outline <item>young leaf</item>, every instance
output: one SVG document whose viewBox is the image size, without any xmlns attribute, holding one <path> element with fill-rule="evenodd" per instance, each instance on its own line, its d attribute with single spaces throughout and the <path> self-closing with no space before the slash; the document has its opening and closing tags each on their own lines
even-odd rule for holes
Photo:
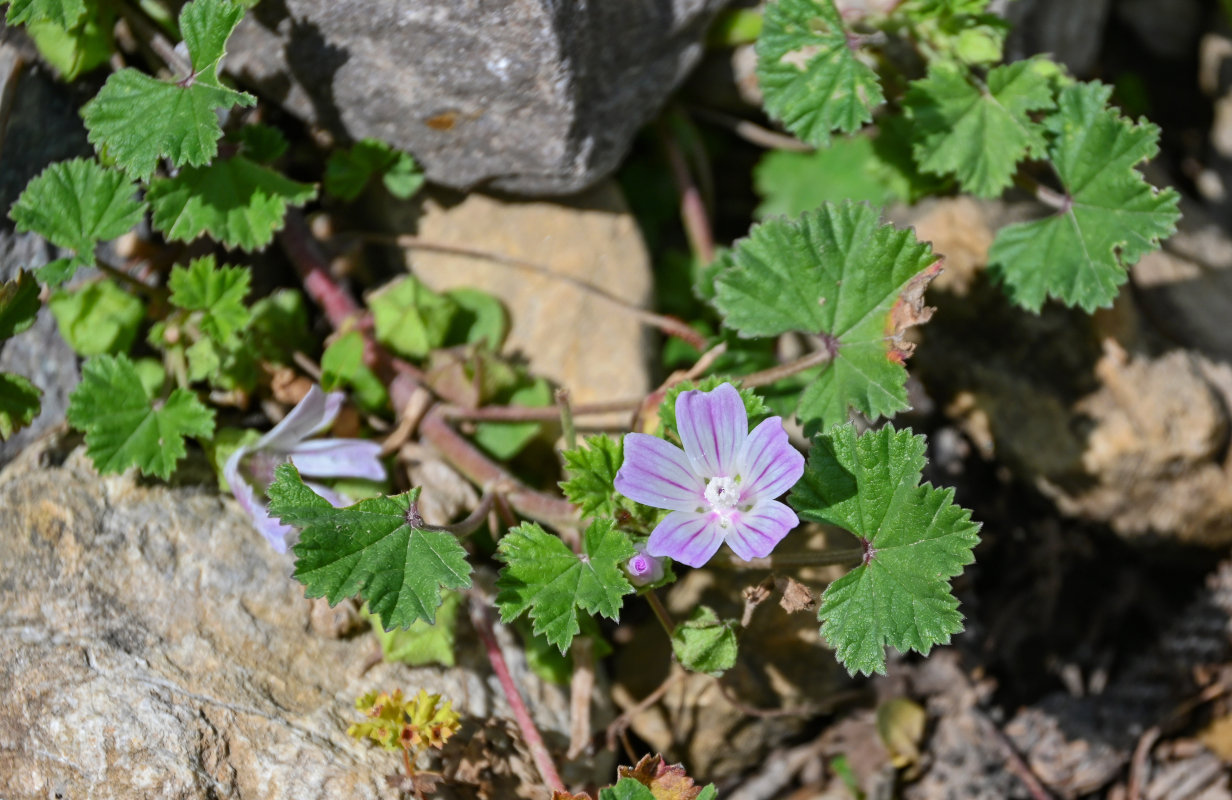
<svg viewBox="0 0 1232 800">
<path fill-rule="evenodd" d="M 892 167 L 882 162 L 870 137 L 857 135 L 833 140 L 829 145 L 810 153 L 775 150 L 768 151 L 759 161 L 753 172 L 755 190 L 762 199 L 755 212 L 757 219 L 766 219 L 773 216 L 794 216 L 813 209 L 827 202 L 839 202 L 845 199 L 881 204 L 894 199 L 908 199 L 911 189 Z"/>
<path fill-rule="evenodd" d="M 28 271 L 21 270 L 14 279 L 0 283 L 0 341 L 11 337 L 29 328 L 34 322 L 41 303 L 39 297 L 40 290 L 37 282 Z"/>
<path fill-rule="evenodd" d="M 713 784 L 703 787 L 698 787 L 681 764 L 667 764 L 662 755 L 657 754 L 651 755 L 644 755 L 634 767 L 618 766 L 618 779 L 622 781 L 628 779 L 634 780 L 649 789 L 655 800 L 713 800 L 717 795 L 717 790 Z"/>
<path fill-rule="evenodd" d="M 502 461 L 512 458 L 543 430 L 543 422 L 502 422 L 488 421 L 477 424 L 473 435 L 474 441 L 495 458 Z M 545 379 L 537 378 L 512 390 L 502 400 L 510 406 L 545 407 L 551 404 L 553 397 L 552 387 Z"/>
<path fill-rule="evenodd" d="M 424 358 L 432 349 L 442 346 L 459 307 L 448 296 L 435 293 L 415 277 L 408 275 L 394 281 L 370 295 L 368 305 L 372 312 L 376 338 L 406 358 Z"/>
<path fill-rule="evenodd" d="M 250 106 L 257 102 L 253 96 L 222 86 L 217 75 L 217 66 L 225 51 L 226 40 L 244 15 L 244 8 L 231 0 L 195 0 L 184 6 L 179 22 L 192 65 L 192 73 L 173 82 L 160 81 L 129 67 L 112 74 L 100 92 L 81 110 L 90 141 L 134 177 L 148 180 L 161 157 L 168 156 L 175 166 L 202 165 L 214 158 L 222 131 L 215 111 L 237 105 Z"/>
<path fill-rule="evenodd" d="M 990 272 L 1004 283 L 1011 299 L 1022 307 L 1038 311 L 1048 295 L 1089 312 L 1111 304 L 1130 267 L 1144 255 L 1158 248 L 1161 239 L 1173 234 L 1179 215 L 1179 194 L 1171 188 L 1160 191 L 1148 183 L 1135 167 L 1157 153 L 1159 129 L 1149 122 L 1131 123 L 1106 105 L 1112 88 L 1098 83 L 1068 85 L 1060 93 L 1057 110 L 1045 123 L 1052 136 L 1047 152 L 1065 192 L 1059 211 L 1045 219 L 1009 225 L 999 230 L 989 254 Z"/>
<path fill-rule="evenodd" d="M 87 10 L 86 0 L 10 0 L 6 20 L 8 25 L 26 24 L 49 21 L 67 30 L 75 27 Z"/>
<path fill-rule="evenodd" d="M 746 336 L 773 336 L 793 330 L 819 335 L 834 353 L 830 364 L 802 394 L 796 414 L 810 431 L 846 420 L 849 406 L 873 418 L 908 408 L 903 362 L 911 347 L 901 339 L 902 329 L 929 318 L 922 304 L 923 289 L 939 269 L 938 260 L 927 244 L 917 242 L 912 231 L 879 224 L 878 212 L 864 204 L 827 205 L 792 221 L 776 218 L 756 226 L 732 251 L 732 267 L 719 276 L 716 302 L 728 325 Z"/>
<path fill-rule="evenodd" d="M 650 789 L 640 782 L 632 778 L 622 778 L 613 786 L 599 789 L 599 800 L 656 800 L 655 796 Z"/>
<path fill-rule="evenodd" d="M 738 651 L 735 620 L 720 620 L 711 608 L 704 606 L 696 607 L 689 619 L 676 626 L 671 638 L 673 651 L 683 667 L 688 670 L 718 676 L 735 665 Z"/>
<path fill-rule="evenodd" d="M 442 604 L 437 611 L 435 622 L 431 623 L 421 619 L 414 622 L 405 630 L 397 629 L 386 631 L 379 623 L 379 619 L 374 615 L 369 614 L 373 624 L 373 631 L 380 645 L 385 661 L 389 662 L 400 661 L 411 666 L 434 664 L 451 667 L 456 663 L 454 650 L 458 613 L 462 600 L 460 592 L 444 592 Z"/>
<path fill-rule="evenodd" d="M 56 291 L 49 300 L 49 306 L 62 336 L 74 351 L 83 356 L 94 356 L 109 353 L 127 353 L 136 337 L 138 329 L 145 316 L 145 310 L 141 300 L 125 291 L 112 281 L 103 281 L 89 284 L 74 291 Z"/>
<path fill-rule="evenodd" d="M 10 373 L 0 373 L 0 441 L 6 440 L 16 431 L 31 423 L 40 411 L 42 391 L 23 376 Z"/>
<path fill-rule="evenodd" d="M 559 483 L 567 498 L 579 508 L 583 517 L 612 517 L 616 514 L 618 499 L 614 486 L 615 476 L 623 461 L 623 442 L 605 434 L 597 434 L 584 439 L 585 446 L 563 451 L 568 480 Z"/>
<path fill-rule="evenodd" d="M 153 226 L 173 240 L 191 241 L 205 232 L 228 246 L 251 251 L 265 247 L 282 224 L 288 205 L 301 206 L 316 196 L 314 185 L 297 182 L 240 155 L 198 167 L 185 167 L 174 178 L 162 178 L 152 181 L 146 196 L 152 207 Z"/>
<path fill-rule="evenodd" d="M 168 282 L 171 291 L 170 302 L 181 309 L 201 312 L 200 329 L 220 346 L 236 343 L 239 334 L 251 321 L 251 312 L 244 306 L 244 299 L 250 289 L 251 273 L 247 268 L 231 266 L 217 267 L 214 256 L 210 255 L 193 260 L 187 268 L 178 265 L 172 268 Z"/>
<path fill-rule="evenodd" d="M 525 523 L 509 531 L 499 542 L 497 556 L 506 564 L 497 580 L 499 591 L 496 602 L 500 609 L 502 621 L 507 623 L 529 610 L 535 634 L 544 637 L 564 653 L 579 630 L 578 609 L 616 619 L 622 604 L 622 596 L 633 591 L 620 566 L 635 553 L 633 545 L 625 534 L 615 529 L 611 521 L 601 520 L 591 523 L 583 537 L 583 557 L 576 555 L 557 537 L 547 533 L 537 523 Z"/>
<path fill-rule="evenodd" d="M 411 156 L 379 140 L 370 138 L 359 141 L 349 149 L 338 149 L 331 153 L 326 165 L 324 180 L 325 191 L 347 201 L 355 200 L 372 178 L 379 175 L 388 191 L 397 198 L 408 199 L 423 186 L 424 176 Z"/>
<path fill-rule="evenodd" d="M 834 427 L 815 439 L 804 476 L 789 495 L 789 502 L 802 518 L 839 526 L 859 537 L 865 549 L 864 563 L 828 586 L 818 611 L 823 635 L 850 673 L 885 673 L 885 646 L 927 654 L 933 645 L 948 643 L 952 634 L 962 631 L 962 618 L 948 582 L 973 560 L 972 549 L 978 541 L 979 524 L 971 521 L 969 511 L 953 504 L 953 490 L 920 483 L 926 445 L 924 437 L 886 427 L 857 437 L 853 424 Z"/>
<path fill-rule="evenodd" d="M 94 247 L 98 242 L 113 239 L 128 231 L 141 221 L 146 205 L 135 197 L 136 187 L 122 172 L 104 167 L 94 160 L 75 159 L 50 165 L 27 185 L 9 213 L 19 231 L 34 231 L 56 245 L 75 251 L 76 256 L 60 269 L 40 271 L 39 277 L 49 283 L 58 283 L 69 278 L 78 267 L 92 263 Z"/>
<path fill-rule="evenodd" d="M 418 619 L 433 623 L 442 601 L 442 590 L 469 588 L 471 570 L 465 550 L 452 533 L 425 528 L 416 508 L 420 491 L 418 487 L 400 495 L 368 499 L 346 508 L 336 508 L 304 484 L 296 468 L 288 463 L 277 466 L 275 482 L 268 489 L 270 515 L 301 529 L 300 541 L 292 548 L 297 558 L 294 575 L 305 587 L 307 597 L 325 597 L 332 606 L 349 596 L 360 595 L 385 629 L 406 628 Z"/>
<path fill-rule="evenodd" d="M 27 31 L 45 60 L 67 81 L 73 81 L 80 75 L 106 63 L 115 50 L 114 31 L 116 19 L 115 11 L 109 6 L 88 8 L 88 13 L 74 27 L 66 28 L 49 19 L 29 23 Z"/>
<path fill-rule="evenodd" d="M 241 153 L 254 162 L 266 164 L 273 162 L 282 156 L 290 145 L 280 130 L 269 125 L 258 123 L 246 124 L 238 133 L 237 137 L 241 145 Z"/>
<path fill-rule="evenodd" d="M 826 146 L 834 129 L 852 133 L 873 118 L 871 110 L 885 100 L 876 73 L 857 57 L 833 0 L 778 0 L 767 5 L 763 30 L 755 48 L 758 57 L 757 78 L 764 95 L 765 110 L 803 140 L 818 147 Z"/>
<path fill-rule="evenodd" d="M 117 473 L 135 465 L 144 473 L 168 479 L 179 459 L 185 455 L 184 436 L 210 437 L 214 429 L 214 412 L 200 403 L 195 394 L 179 387 L 164 401 L 154 402 L 146 394 L 136 367 L 125 355 L 94 357 L 83 364 L 81 382 L 71 395 L 67 416 L 72 425 L 86 434 L 87 453 L 100 473 Z"/>
<path fill-rule="evenodd" d="M 993 68 L 982 85 L 956 66 L 943 63 L 932 65 L 926 78 L 913 82 L 905 98 L 916 141 L 913 152 L 921 170 L 938 175 L 955 174 L 965 190 L 980 196 L 995 197 L 1010 185 L 1018 162 L 1026 156 L 1042 156 L 1045 145 L 1043 128 L 1031 120 L 1029 113 L 1053 107 L 1051 79 L 1056 73 L 1056 65 L 1044 59 L 1033 59 Z"/>
<path fill-rule="evenodd" d="M 321 386 L 327 392 L 347 386 L 353 387 L 355 398 L 363 408 L 374 412 L 387 408 L 389 401 L 388 392 L 383 383 L 364 361 L 365 344 L 363 335 L 356 329 L 342 334 L 327 346 L 321 358 Z"/>
</svg>

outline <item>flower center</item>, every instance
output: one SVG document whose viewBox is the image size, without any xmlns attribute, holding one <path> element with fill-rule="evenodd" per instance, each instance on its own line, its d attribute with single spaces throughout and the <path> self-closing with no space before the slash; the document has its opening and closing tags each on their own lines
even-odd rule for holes
<svg viewBox="0 0 1232 800">
<path fill-rule="evenodd" d="M 730 513 L 740 502 L 740 481 L 738 477 L 717 477 L 709 480 L 705 490 L 705 497 L 712 511 L 718 514 L 720 526 L 726 528 L 730 523 Z"/>
</svg>

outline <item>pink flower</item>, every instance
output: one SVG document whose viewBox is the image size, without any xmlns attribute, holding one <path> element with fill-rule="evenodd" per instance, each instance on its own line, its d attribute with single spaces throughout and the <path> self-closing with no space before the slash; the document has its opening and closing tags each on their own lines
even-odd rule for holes
<svg viewBox="0 0 1232 800">
<path fill-rule="evenodd" d="M 270 517 L 263 499 L 264 492 L 274 480 L 274 469 L 281 464 L 290 462 L 306 477 L 349 477 L 381 481 L 387 476 L 379 459 L 380 443 L 356 439 L 320 439 L 305 441 L 311 436 L 328 428 L 339 414 L 344 396 L 341 392 L 325 393 L 315 384 L 297 405 L 273 428 L 251 444 L 240 447 L 228 459 L 224 467 L 224 476 L 237 500 L 251 518 L 255 526 L 278 552 L 286 552 L 288 536 L 294 529 Z M 336 507 L 347 505 L 345 498 L 326 486 L 306 480 L 306 484 Z"/>
<path fill-rule="evenodd" d="M 648 554 L 644 543 L 635 544 L 636 554 L 625 563 L 625 570 L 629 577 L 631 583 L 636 586 L 643 586 L 654 583 L 662 579 L 664 574 L 664 567 L 660 558 Z"/>
<path fill-rule="evenodd" d="M 624 461 L 615 479 L 615 489 L 628 498 L 643 504 L 672 511 L 653 531 L 645 549 L 650 556 L 667 556 L 692 567 L 703 566 L 726 541 L 736 555 L 745 560 L 764 557 L 799 523 L 797 515 L 777 499 L 802 478 L 805 458 L 791 446 L 778 416 L 769 418 L 749 432 L 745 407 L 738 391 L 726 383 L 709 392 L 683 391 L 677 399 L 676 416 L 683 450 L 660 438 L 632 432 L 624 438 Z"/>
</svg>

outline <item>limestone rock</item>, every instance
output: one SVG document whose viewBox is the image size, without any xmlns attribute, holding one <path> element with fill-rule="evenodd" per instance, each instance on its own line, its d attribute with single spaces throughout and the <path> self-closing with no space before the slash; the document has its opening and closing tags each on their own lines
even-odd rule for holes
<svg viewBox="0 0 1232 800">
<path fill-rule="evenodd" d="M 97 477 L 79 449 L 67 456 L 53 448 L 30 448 L 0 474 L 0 622 L 8 642 L 0 652 L 0 678 L 6 690 L 0 714 L 0 795 L 8 800 L 51 797 L 136 798 L 395 798 L 384 777 L 398 770 L 398 756 L 357 743 L 346 735 L 356 697 L 371 689 L 442 692 L 461 710 L 464 726 L 443 754 L 446 770 L 475 784 L 468 797 L 543 796 L 501 691 L 469 626 L 460 629 L 457 668 L 372 663 L 374 642 L 367 638 L 328 638 L 312 634 L 302 587 L 289 578 L 293 562 L 267 548 L 233 502 L 207 490 L 142 485 L 129 477 Z M 550 747 L 562 749 L 567 742 L 568 702 L 565 690 L 533 678 L 515 647 L 508 647 L 508 660 Z"/>
<path fill-rule="evenodd" d="M 511 315 L 511 328 L 504 352 L 527 357 L 531 370 L 567 388 L 574 403 L 638 397 L 651 389 L 647 367 L 649 331 L 636 317 L 609 300 L 578 287 L 575 282 L 587 283 L 633 306 L 646 306 L 653 285 L 649 259 L 636 222 L 614 183 L 608 182 L 565 202 L 511 201 L 473 193 L 454 205 L 441 198 L 429 199 L 417 223 L 417 235 L 430 242 L 464 246 L 538 264 L 562 276 L 558 279 L 483 259 L 411 249 L 406 256 L 411 271 L 437 291 L 472 286 L 499 297 Z"/>
<path fill-rule="evenodd" d="M 299 116 L 346 138 L 378 137 L 415 155 L 433 182 L 465 190 L 480 184 L 527 194 L 563 194 L 583 189 L 618 166 L 637 130 L 648 121 L 701 55 L 703 31 L 724 0 L 652 0 L 648 2 L 562 3 L 540 0 L 515 3 L 460 3 L 449 0 L 267 0 L 256 7 L 229 42 L 228 68 Z"/>
</svg>

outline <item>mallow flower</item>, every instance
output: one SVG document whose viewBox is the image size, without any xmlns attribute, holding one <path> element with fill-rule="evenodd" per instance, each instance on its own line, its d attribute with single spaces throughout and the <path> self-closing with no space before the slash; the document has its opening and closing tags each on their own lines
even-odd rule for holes
<svg viewBox="0 0 1232 800">
<path fill-rule="evenodd" d="M 278 552 L 286 552 L 287 536 L 294 529 L 270 517 L 264 501 L 265 491 L 274 480 L 276 466 L 290 462 L 304 477 L 382 480 L 387 476 L 379 458 L 381 446 L 377 442 L 355 439 L 307 439 L 331 426 L 340 411 L 344 396 L 341 392 L 326 393 L 314 384 L 301 401 L 272 429 L 250 444 L 240 447 L 228 459 L 224 467 L 224 476 L 238 502 L 251 518 L 255 526 Z M 306 484 L 336 507 L 347 505 L 347 500 L 332 489 L 306 480 Z"/>
<path fill-rule="evenodd" d="M 799 522 L 791 508 L 776 500 L 803 476 L 804 458 L 790 443 L 779 417 L 768 418 L 750 432 L 742 398 L 736 389 L 726 382 L 708 393 L 697 390 L 681 392 L 676 402 L 676 421 L 683 449 L 655 436 L 631 432 L 624 437 L 624 461 L 615 478 L 615 489 L 635 502 L 672 511 L 653 531 L 645 548 L 651 556 L 666 556 L 695 568 L 705 564 L 725 541 L 742 560 L 765 557 Z"/>
<path fill-rule="evenodd" d="M 664 575 L 664 566 L 661 558 L 650 555 L 647 551 L 645 543 L 638 543 L 634 545 L 636 552 L 625 564 L 625 570 L 631 583 L 636 586 L 644 586 L 661 580 Z"/>
</svg>

